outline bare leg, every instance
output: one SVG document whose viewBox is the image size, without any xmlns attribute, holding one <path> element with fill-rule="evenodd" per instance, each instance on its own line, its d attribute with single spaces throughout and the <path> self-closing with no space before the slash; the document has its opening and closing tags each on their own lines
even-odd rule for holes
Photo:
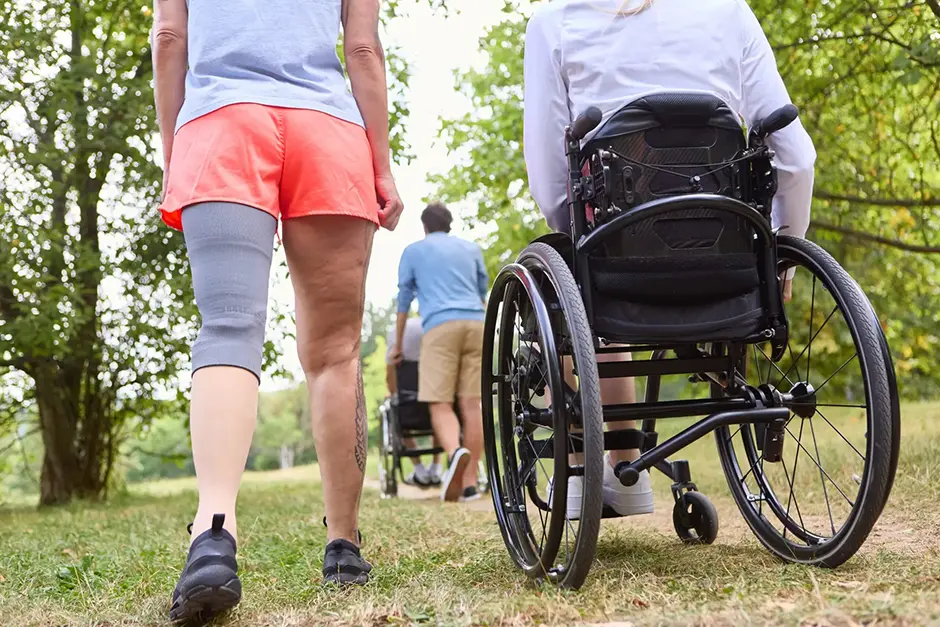
<svg viewBox="0 0 940 627">
<path fill-rule="evenodd" d="M 475 397 L 462 397 L 458 400 L 463 421 L 463 445 L 470 453 L 470 461 L 465 472 L 463 486 L 464 488 L 477 485 L 478 481 L 479 466 L 483 445 L 482 415 L 481 398 Z"/>
<path fill-rule="evenodd" d="M 623 378 L 619 379 L 600 379 L 601 400 L 604 405 L 635 403 L 636 399 L 635 385 L 633 378 Z M 622 461 L 632 461 L 638 458 L 641 453 L 637 448 L 628 450 L 610 451 L 610 461 L 614 465 Z M 576 390 L 577 385 L 573 370 L 573 363 L 568 357 L 562 359 L 563 375 L 568 385 Z M 622 361 L 631 357 L 630 352 L 620 354 L 601 354 L 597 356 L 598 363 Z M 636 421 L 618 421 L 607 423 L 609 430 L 632 429 L 636 428 Z M 579 453 L 569 455 L 570 463 L 579 465 L 583 460 L 583 455 Z M 550 395 L 546 394 L 548 402 L 551 402 Z M 572 427 L 572 433 L 580 430 Z"/>
<path fill-rule="evenodd" d="M 429 405 L 433 428 L 436 440 L 448 455 L 452 455 L 460 446 L 460 424 L 451 403 L 432 403 Z"/>
<path fill-rule="evenodd" d="M 604 405 L 636 403 L 636 391 L 634 378 L 621 378 L 619 379 L 601 379 L 600 384 L 601 399 Z M 637 448 L 628 450 L 610 451 L 610 460 L 612 465 L 625 461 L 632 461 L 638 458 L 641 453 Z M 598 355 L 598 363 L 629 360 L 632 356 L 629 352 L 619 354 L 604 354 Z M 632 429 L 636 428 L 636 421 L 619 421 L 609 423 L 609 430 Z"/>
<path fill-rule="evenodd" d="M 364 306 L 364 287 L 375 227 L 368 221 L 342 216 L 311 216 L 284 221 L 284 242 L 296 300 L 297 340 L 300 361 L 305 373 L 310 397 L 312 426 L 322 479 L 329 540 L 343 539 L 358 544 L 358 512 L 366 461 L 367 422 L 359 356 L 361 326 Z"/>
<path fill-rule="evenodd" d="M 237 539 L 235 505 L 241 479 L 246 463 L 256 422 L 259 383 L 254 374 L 241 368 L 217 366 L 202 368 L 193 373 L 191 407 L 191 436 L 199 499 L 197 512 L 193 522 L 192 540 L 210 528 L 213 515 L 218 513 L 225 514 L 225 528 Z"/>
</svg>

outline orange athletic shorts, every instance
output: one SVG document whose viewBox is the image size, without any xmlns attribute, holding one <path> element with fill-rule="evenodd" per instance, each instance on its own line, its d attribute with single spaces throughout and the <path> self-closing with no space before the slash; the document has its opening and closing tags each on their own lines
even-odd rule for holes
<svg viewBox="0 0 940 627">
<path fill-rule="evenodd" d="M 186 123 L 176 133 L 170 162 L 168 186 L 160 209 L 163 221 L 171 227 L 182 231 L 181 212 L 185 207 L 202 202 L 231 202 L 255 207 L 282 219 L 314 215 L 348 215 L 378 223 L 378 204 L 375 191 L 371 151 L 364 128 L 319 111 L 273 107 L 254 104 L 236 104 L 222 108 Z"/>
</svg>

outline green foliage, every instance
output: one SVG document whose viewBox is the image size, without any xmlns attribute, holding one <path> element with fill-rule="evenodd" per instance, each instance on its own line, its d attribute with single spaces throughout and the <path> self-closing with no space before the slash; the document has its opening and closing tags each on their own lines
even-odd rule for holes
<svg viewBox="0 0 940 627">
<path fill-rule="evenodd" d="M 816 188 L 810 237 L 828 249 L 864 287 L 880 316 L 895 357 L 905 397 L 933 397 L 940 370 L 940 319 L 937 315 L 940 272 L 934 235 L 940 226 L 940 108 L 940 7 L 934 2 L 885 3 L 865 0 L 816 0 L 782 4 L 768 0 L 750 0 L 775 50 L 783 77 L 817 148 Z M 440 196 L 449 202 L 471 200 L 478 209 L 475 215 L 465 216 L 476 226 L 489 226 L 483 246 L 489 272 L 494 273 L 546 227 L 530 195 L 521 146 L 524 25 L 533 3 L 507 0 L 505 20 L 486 31 L 479 43 L 488 60 L 484 67 L 458 73 L 457 88 L 471 101 L 470 113 L 458 119 L 444 121 L 442 135 L 458 162 L 447 174 L 431 178 Z M 802 319 L 809 319 L 809 298 L 799 297 L 792 306 Z"/>
<path fill-rule="evenodd" d="M 387 345 L 384 333 L 376 338 L 376 348 L 363 362 L 363 381 L 369 425 L 370 443 L 377 443 L 379 434 L 378 417 L 378 410 L 384 399 L 388 397 L 388 391 L 386 381 L 386 355 Z"/>
<path fill-rule="evenodd" d="M 195 474 L 191 455 L 189 430 L 184 419 L 176 415 L 169 415 L 149 422 L 134 432 L 125 444 L 121 459 L 126 481 L 132 483 L 150 479 L 173 478 Z"/>
</svg>

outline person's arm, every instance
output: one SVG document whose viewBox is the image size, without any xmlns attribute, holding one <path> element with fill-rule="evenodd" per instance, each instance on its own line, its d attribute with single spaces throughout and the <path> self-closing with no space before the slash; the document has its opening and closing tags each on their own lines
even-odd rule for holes
<svg viewBox="0 0 940 627">
<path fill-rule="evenodd" d="M 768 137 L 767 143 L 775 152 L 775 162 L 778 174 L 778 190 L 773 200 L 772 221 L 774 227 L 780 227 L 782 234 L 798 237 L 804 237 L 810 222 L 810 212 L 813 190 L 816 152 L 811 139 L 799 119 Z M 791 102 L 782 78 L 779 73 L 772 49 L 758 21 L 746 3 L 742 1 L 738 3 L 741 9 L 745 35 L 745 45 L 742 61 L 742 78 L 743 116 L 750 127 L 777 109 Z"/>
<path fill-rule="evenodd" d="M 524 58 L 524 156 L 531 193 L 551 228 L 557 231 L 568 231 L 570 219 L 567 204 L 567 165 L 564 142 L 564 129 L 570 122 L 567 100 L 567 90 L 562 75 L 558 47 L 554 44 L 553 29 L 546 18 L 550 14 L 537 12 L 529 21 L 526 31 Z"/>
<path fill-rule="evenodd" d="M 389 395 L 394 395 L 397 391 L 396 368 L 393 359 L 393 351 L 395 347 L 391 342 L 394 340 L 395 329 L 391 328 L 386 331 L 386 339 L 388 344 L 386 354 L 386 383 Z"/>
<path fill-rule="evenodd" d="M 485 307 L 489 285 L 489 279 L 481 249 L 477 248 L 477 276 L 478 288 L 481 299 Z"/>
<path fill-rule="evenodd" d="M 343 0 L 342 9 L 343 41 L 346 70 L 350 80 L 352 93 L 363 119 L 372 154 L 377 196 L 381 205 L 379 222 L 388 229 L 394 230 L 403 208 L 391 171 L 388 100 L 384 51 L 379 36 L 379 0 Z"/>
<path fill-rule="evenodd" d="M 402 256 L 399 267 L 399 278 L 398 311 L 395 330 L 394 347 L 391 354 L 393 363 L 400 363 L 402 356 L 403 339 L 408 316 L 416 291 L 416 284 L 414 272 L 408 249 L 406 249 Z"/>
<path fill-rule="evenodd" d="M 186 0 L 154 0 L 154 23 L 151 36 L 156 114 L 162 142 L 164 165 L 164 194 L 173 146 L 175 128 L 185 95 L 185 79 L 188 65 L 187 50 L 187 31 L 188 13 Z"/>
</svg>

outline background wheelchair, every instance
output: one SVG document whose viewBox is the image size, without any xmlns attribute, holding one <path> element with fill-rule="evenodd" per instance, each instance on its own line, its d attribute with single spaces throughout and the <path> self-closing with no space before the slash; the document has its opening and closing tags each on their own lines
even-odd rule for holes
<svg viewBox="0 0 940 627">
<path fill-rule="evenodd" d="M 380 446 L 379 477 L 380 491 L 382 498 L 395 498 L 398 493 L 398 482 L 406 480 L 402 465 L 402 458 L 412 459 L 446 452 L 441 447 L 409 448 L 404 445 L 404 440 L 411 438 L 420 439 L 433 437 L 429 408 L 427 404 L 418 401 L 418 361 L 403 361 L 396 369 L 397 393 L 383 402 L 379 409 L 381 435 Z M 486 492 L 487 486 L 486 474 L 481 471 L 479 489 L 481 493 Z M 455 403 L 455 411 L 460 418 L 459 409 Z"/>
<path fill-rule="evenodd" d="M 832 567 L 842 564 L 860 548 L 881 513 L 893 484 L 900 434 L 900 412 L 893 366 L 880 323 L 862 290 L 828 253 L 813 243 L 774 232 L 769 221 L 777 176 L 765 138 L 795 120 L 797 108 L 786 105 L 745 133 L 732 111 L 716 97 L 697 94 L 659 94 L 636 100 L 615 113 L 583 147 L 580 140 L 600 123 L 601 113 L 592 107 L 566 130 L 569 183 L 570 233 L 540 237 L 497 275 L 486 313 L 483 386 L 485 454 L 496 515 L 510 557 L 531 577 L 575 589 L 583 584 L 594 558 L 601 518 L 617 515 L 602 504 L 604 450 L 639 448 L 643 454 L 634 462 L 617 464 L 615 474 L 624 485 L 634 485 L 642 470 L 656 468 L 672 480 L 674 528 L 686 543 L 712 543 L 719 531 L 716 509 L 694 484 L 688 462 L 667 457 L 714 431 L 721 467 L 740 512 L 762 545 L 784 561 Z M 601 405 L 600 379 L 631 376 L 645 386 L 645 401 L 627 405 Z M 661 379 L 675 374 L 689 377 L 691 398 L 660 400 Z M 566 516 L 568 477 L 583 476 L 583 505 L 576 521 Z M 656 420 L 683 418 L 675 435 L 658 443 Z M 784 306 L 779 274 L 796 270 L 793 301 Z M 640 420 L 643 428 L 604 430 L 604 422 Z M 628 352 L 633 358 L 597 363 L 597 355 L 608 353 L 607 360 Z"/>
</svg>

